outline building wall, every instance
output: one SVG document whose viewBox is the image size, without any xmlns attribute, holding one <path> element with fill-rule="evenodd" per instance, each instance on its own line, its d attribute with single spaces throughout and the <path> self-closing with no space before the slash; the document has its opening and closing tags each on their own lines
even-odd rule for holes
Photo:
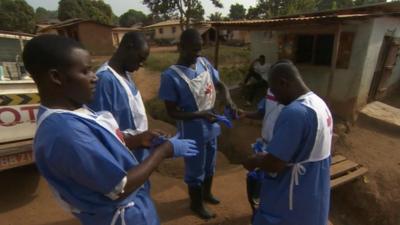
<svg viewBox="0 0 400 225">
<path fill-rule="evenodd" d="M 355 36 L 353 42 L 351 57 L 348 69 L 336 69 L 332 87 L 332 91 L 330 100 L 331 106 L 335 114 L 346 119 L 351 119 L 354 114 L 357 100 L 358 88 L 363 71 L 363 66 L 365 61 L 367 50 L 366 46 L 368 45 L 369 35 L 372 29 L 372 21 L 367 21 L 363 22 L 359 22 L 344 26 L 342 29 L 346 32 L 354 32 Z M 251 33 L 251 56 L 253 60 L 261 54 L 265 54 L 267 62 L 272 63 L 277 62 L 279 53 L 278 36 L 282 33 L 274 31 L 257 31 Z M 331 66 L 322 66 L 302 64 L 298 64 L 297 66 L 303 77 L 306 83 L 310 88 L 312 90 L 320 96 L 326 99 L 328 92 L 329 79 L 331 72 Z"/>
<path fill-rule="evenodd" d="M 79 41 L 89 50 L 92 55 L 111 55 L 115 49 L 113 45 L 112 35 L 112 31 L 111 27 L 104 26 L 93 23 L 81 23 L 78 28 L 79 32 Z"/>
<path fill-rule="evenodd" d="M 379 55 L 380 50 L 385 36 L 391 36 L 396 38 L 400 38 L 400 18 L 393 18 L 388 17 L 384 18 L 377 18 L 373 20 L 372 27 L 372 31 L 370 36 L 368 48 L 361 81 L 360 82 L 360 88 L 358 92 L 358 102 L 357 104 L 359 107 L 365 104 L 367 100 L 371 84 L 374 74 Z M 386 83 L 386 87 L 393 85 L 400 81 L 400 60 L 398 56 L 395 67 L 390 78 Z"/>
<path fill-rule="evenodd" d="M 180 25 L 173 25 L 171 26 L 167 26 L 159 27 L 155 28 L 155 34 L 154 39 L 171 39 L 178 40 L 182 32 L 181 29 Z M 160 28 L 164 29 L 162 33 L 160 33 Z M 173 31 L 173 27 L 175 27 L 175 34 Z"/>
</svg>

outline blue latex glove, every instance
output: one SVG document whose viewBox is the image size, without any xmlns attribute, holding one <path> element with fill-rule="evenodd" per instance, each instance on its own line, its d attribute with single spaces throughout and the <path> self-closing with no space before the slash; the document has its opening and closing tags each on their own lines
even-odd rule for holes
<svg viewBox="0 0 400 225">
<path fill-rule="evenodd" d="M 228 128 L 232 128 L 233 126 L 232 122 L 225 116 L 219 115 L 214 115 L 216 118 L 217 122 L 220 122 L 227 126 Z"/>
<path fill-rule="evenodd" d="M 179 139 L 180 133 L 178 132 L 175 136 L 169 139 L 169 140 L 173 146 L 174 156 L 175 157 L 189 157 L 196 156 L 199 152 L 196 143 L 196 141 L 188 139 Z"/>
<path fill-rule="evenodd" d="M 227 106 L 225 106 L 224 111 L 224 115 L 230 120 L 234 120 L 238 119 L 238 117 L 237 113 L 234 112 L 234 110 L 231 110 L 233 109 Z"/>
<path fill-rule="evenodd" d="M 154 138 L 151 141 L 150 149 L 153 149 L 164 143 L 165 141 L 169 141 L 167 140 L 169 139 L 164 136 L 158 136 Z"/>
</svg>

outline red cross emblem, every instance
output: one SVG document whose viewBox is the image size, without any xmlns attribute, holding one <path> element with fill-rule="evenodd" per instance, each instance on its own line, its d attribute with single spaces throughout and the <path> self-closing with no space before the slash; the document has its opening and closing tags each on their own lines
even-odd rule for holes
<svg viewBox="0 0 400 225">
<path fill-rule="evenodd" d="M 123 134 L 120 130 L 121 129 L 117 129 L 115 130 L 116 136 L 122 141 L 120 142 L 125 143 L 124 139 L 124 135 Z"/>
<path fill-rule="evenodd" d="M 208 83 L 205 90 L 205 94 L 207 95 L 212 93 L 213 91 L 213 87 L 211 83 Z"/>
</svg>

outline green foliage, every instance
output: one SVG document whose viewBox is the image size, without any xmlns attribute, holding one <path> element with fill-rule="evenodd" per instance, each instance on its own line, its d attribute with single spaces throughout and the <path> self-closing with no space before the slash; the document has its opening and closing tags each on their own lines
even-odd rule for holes
<svg viewBox="0 0 400 225">
<path fill-rule="evenodd" d="M 204 19 L 204 14 L 205 12 L 203 6 L 199 3 L 197 4 L 186 12 L 187 15 L 190 15 L 190 18 L 194 20 L 192 21 L 203 21 Z"/>
<path fill-rule="evenodd" d="M 46 10 L 46 9 L 42 7 L 38 7 L 35 12 L 35 16 L 36 22 L 45 22 L 49 20 L 56 19 L 58 18 L 58 11 L 56 10 L 52 11 L 50 10 Z"/>
<path fill-rule="evenodd" d="M 158 15 L 165 18 L 176 17 L 177 14 L 181 21 L 181 26 L 185 25 L 188 28 L 190 21 L 195 20 L 203 20 L 204 10 L 199 0 L 188 0 L 184 1 L 172 0 L 143 0 L 143 4 L 145 4 L 150 10 L 153 15 Z M 222 8 L 223 6 L 219 0 L 210 0 L 217 8 Z"/>
<path fill-rule="evenodd" d="M 135 9 L 131 9 L 129 10 L 120 16 L 119 21 L 120 26 L 126 27 L 130 27 L 138 23 L 144 23 L 147 19 L 147 17 L 143 12 L 134 10 Z"/>
<path fill-rule="evenodd" d="M 34 10 L 31 6 L 27 4 L 25 0 L 0 0 L 0 30 L 17 31 L 32 33 L 35 27 L 35 15 Z"/>
<path fill-rule="evenodd" d="M 359 6 L 369 4 L 373 4 L 377 3 L 388 2 L 385 0 L 355 0 L 354 3 L 354 5 Z"/>
<path fill-rule="evenodd" d="M 60 0 L 59 4 L 58 13 L 59 11 L 58 18 L 62 21 L 75 18 L 90 19 L 96 21 L 100 23 L 107 24 L 111 25 L 115 19 L 114 15 L 110 6 L 101 0 Z"/>
<path fill-rule="evenodd" d="M 245 18 L 246 16 L 246 10 L 242 4 L 236 3 L 237 4 L 232 4 L 230 8 L 229 18 L 233 20 L 240 20 Z"/>
<path fill-rule="evenodd" d="M 237 65 L 244 65 L 249 66 L 250 62 L 250 51 L 248 47 L 234 47 L 222 45 L 220 47 L 219 62 L 220 68 L 227 67 L 231 67 Z M 165 52 L 166 51 L 160 52 L 152 52 L 145 63 L 145 67 L 152 70 L 161 72 L 177 62 L 178 57 L 178 53 L 175 49 L 175 51 Z M 205 57 L 211 62 L 213 62 L 214 56 L 214 47 L 209 47 L 202 50 L 202 55 Z"/>
<path fill-rule="evenodd" d="M 217 12 L 210 14 L 209 19 L 211 21 L 222 21 L 223 19 L 222 13 L 218 12 Z"/>
</svg>

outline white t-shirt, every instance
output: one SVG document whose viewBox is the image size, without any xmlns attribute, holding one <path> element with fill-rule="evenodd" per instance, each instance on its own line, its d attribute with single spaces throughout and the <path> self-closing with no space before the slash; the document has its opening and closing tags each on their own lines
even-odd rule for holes
<svg viewBox="0 0 400 225">
<path fill-rule="evenodd" d="M 260 74 L 263 79 L 265 80 L 269 79 L 267 78 L 269 70 L 271 65 L 270 64 L 265 62 L 262 66 L 259 61 L 256 61 L 254 64 L 254 71 L 259 74 Z"/>
</svg>

